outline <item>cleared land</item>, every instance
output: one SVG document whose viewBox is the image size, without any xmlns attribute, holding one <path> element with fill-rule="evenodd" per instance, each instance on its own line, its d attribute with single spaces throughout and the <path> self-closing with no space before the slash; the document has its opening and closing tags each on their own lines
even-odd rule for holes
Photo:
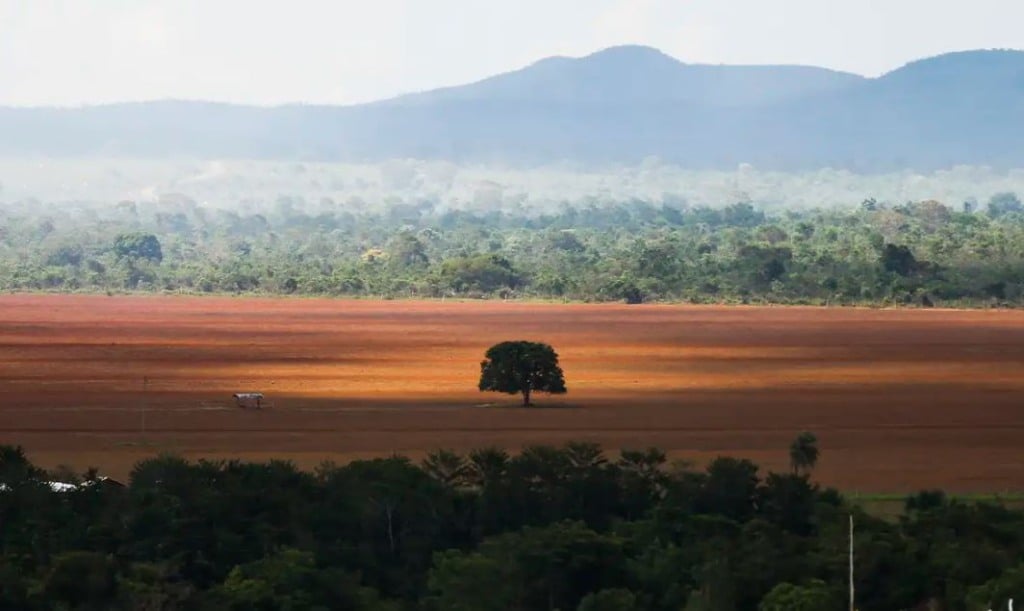
<svg viewBox="0 0 1024 611">
<path fill-rule="evenodd" d="M 823 450 L 818 479 L 848 490 L 900 492 L 938 486 L 956 492 L 1024 491 L 1024 312 L 525 304 L 494 302 L 463 303 L 266 299 L 17 295 L 0 298 L 0 443 L 22 444 L 41 465 L 93 466 L 122 478 L 135 460 L 165 450 L 191 457 L 285 458 L 310 467 L 323 460 L 499 445 L 515 450 L 525 444 L 593 440 L 609 448 L 659 446 L 679 457 L 701 461 L 720 454 L 747 456 L 773 468 L 785 468 L 787 444 L 800 429 L 818 433 Z M 560 352 L 570 392 L 562 398 L 536 397 L 540 404 L 561 409 L 522 410 L 514 397 L 476 391 L 480 360 L 487 346 L 507 338 L 546 341 Z M 240 390 L 263 391 L 273 406 L 260 412 L 235 409 L 230 394 Z"/>
</svg>

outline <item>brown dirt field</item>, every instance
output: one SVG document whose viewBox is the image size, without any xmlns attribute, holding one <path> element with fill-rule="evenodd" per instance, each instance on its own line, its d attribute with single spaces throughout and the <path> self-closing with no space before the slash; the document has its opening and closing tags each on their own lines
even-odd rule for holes
<svg viewBox="0 0 1024 611">
<path fill-rule="evenodd" d="M 22 444 L 41 466 L 94 467 L 123 478 L 134 461 L 164 450 L 191 457 L 288 458 L 305 467 L 325 460 L 402 453 L 418 456 L 431 449 L 500 445 L 514 450 L 525 444 L 593 440 L 609 448 L 659 446 L 676 456 L 701 461 L 720 454 L 750 457 L 771 468 L 785 468 L 787 444 L 800 429 L 817 432 L 824 453 L 816 477 L 850 491 L 898 492 L 938 486 L 954 492 L 1024 491 L 1024 312 L 532 304 L 491 302 L 390 302 L 286 299 L 13 295 L 0 298 L 0 443 Z M 508 338 L 550 342 L 560 353 L 570 392 L 562 397 L 537 396 L 538 402 L 557 409 L 520 410 L 517 398 L 476 391 L 479 362 L 487 346 Z M 234 409 L 230 394 L 241 389 L 263 391 L 273 406 L 261 412 Z"/>
</svg>

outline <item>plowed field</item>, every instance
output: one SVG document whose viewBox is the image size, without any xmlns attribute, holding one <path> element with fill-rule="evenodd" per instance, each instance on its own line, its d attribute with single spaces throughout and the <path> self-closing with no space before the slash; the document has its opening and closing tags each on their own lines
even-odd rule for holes
<svg viewBox="0 0 1024 611">
<path fill-rule="evenodd" d="M 613 448 L 654 445 L 699 462 L 719 454 L 748 456 L 771 468 L 785 468 L 787 444 L 800 429 L 818 433 L 823 453 L 816 477 L 850 491 L 899 492 L 937 486 L 964 493 L 1024 490 L 1024 312 L 789 308 L 342 301 L 336 300 L 68 296 L 2 296 L 0 308 L 0 443 L 20 443 L 41 466 L 94 467 L 123 478 L 135 460 L 165 450 L 191 457 L 287 458 L 308 467 L 322 460 L 498 445 L 514 449 L 526 444 L 592 440 Z M 553 409 L 520 409 L 517 398 L 476 391 L 480 360 L 488 345 L 507 339 L 528 339 L 550 343 L 560 352 L 570 394 L 560 397 L 536 396 L 537 403 Z M 265 393 L 270 406 L 261 411 L 235 409 L 230 394 L 248 389 Z"/>
</svg>

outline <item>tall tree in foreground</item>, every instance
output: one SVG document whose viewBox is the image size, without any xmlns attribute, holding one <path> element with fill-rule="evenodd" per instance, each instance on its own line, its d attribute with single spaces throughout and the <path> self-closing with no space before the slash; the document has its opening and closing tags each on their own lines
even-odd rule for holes
<svg viewBox="0 0 1024 611">
<path fill-rule="evenodd" d="M 479 385 L 480 391 L 493 391 L 511 394 L 521 393 L 523 397 L 523 406 L 529 406 L 532 392 L 536 391 L 554 394 L 563 394 L 567 391 L 562 370 L 558 363 L 558 355 L 550 345 L 525 341 L 508 341 L 494 345 L 486 352 L 485 359 L 481 364 L 481 374 Z"/>
<path fill-rule="evenodd" d="M 816 437 L 813 433 L 807 432 L 801 432 L 792 443 L 789 450 L 790 456 L 790 463 L 793 473 L 797 475 L 809 472 L 816 465 L 819 455 L 819 451 Z"/>
</svg>

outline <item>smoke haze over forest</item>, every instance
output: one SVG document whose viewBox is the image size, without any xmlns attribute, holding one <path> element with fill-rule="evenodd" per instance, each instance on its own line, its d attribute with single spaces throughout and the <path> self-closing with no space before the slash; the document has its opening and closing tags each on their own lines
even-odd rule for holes
<svg viewBox="0 0 1024 611">
<path fill-rule="evenodd" d="M 266 210 L 284 198 L 308 212 L 343 209 L 381 210 L 395 204 L 429 202 L 438 208 L 526 213 L 552 211 L 566 204 L 614 204 L 637 201 L 674 206 L 723 206 L 745 201 L 767 210 L 853 207 L 870 198 L 899 204 L 909 201 L 936 200 L 958 208 L 963 202 L 984 202 L 1001 191 L 1024 193 L 1024 170 L 999 171 L 981 167 L 959 167 L 933 172 L 904 171 L 881 174 L 857 174 L 845 170 L 829 169 L 797 173 L 768 172 L 747 165 L 723 171 L 693 171 L 652 158 L 635 165 L 608 165 L 589 169 L 569 163 L 522 169 L 502 166 L 462 165 L 449 162 L 398 159 L 376 164 L 313 163 L 228 160 L 200 161 L 135 160 L 114 158 L 80 159 L 0 159 L 0 202 L 41 201 L 59 204 L 134 201 L 143 204 L 185 198 L 212 208 Z"/>
</svg>

